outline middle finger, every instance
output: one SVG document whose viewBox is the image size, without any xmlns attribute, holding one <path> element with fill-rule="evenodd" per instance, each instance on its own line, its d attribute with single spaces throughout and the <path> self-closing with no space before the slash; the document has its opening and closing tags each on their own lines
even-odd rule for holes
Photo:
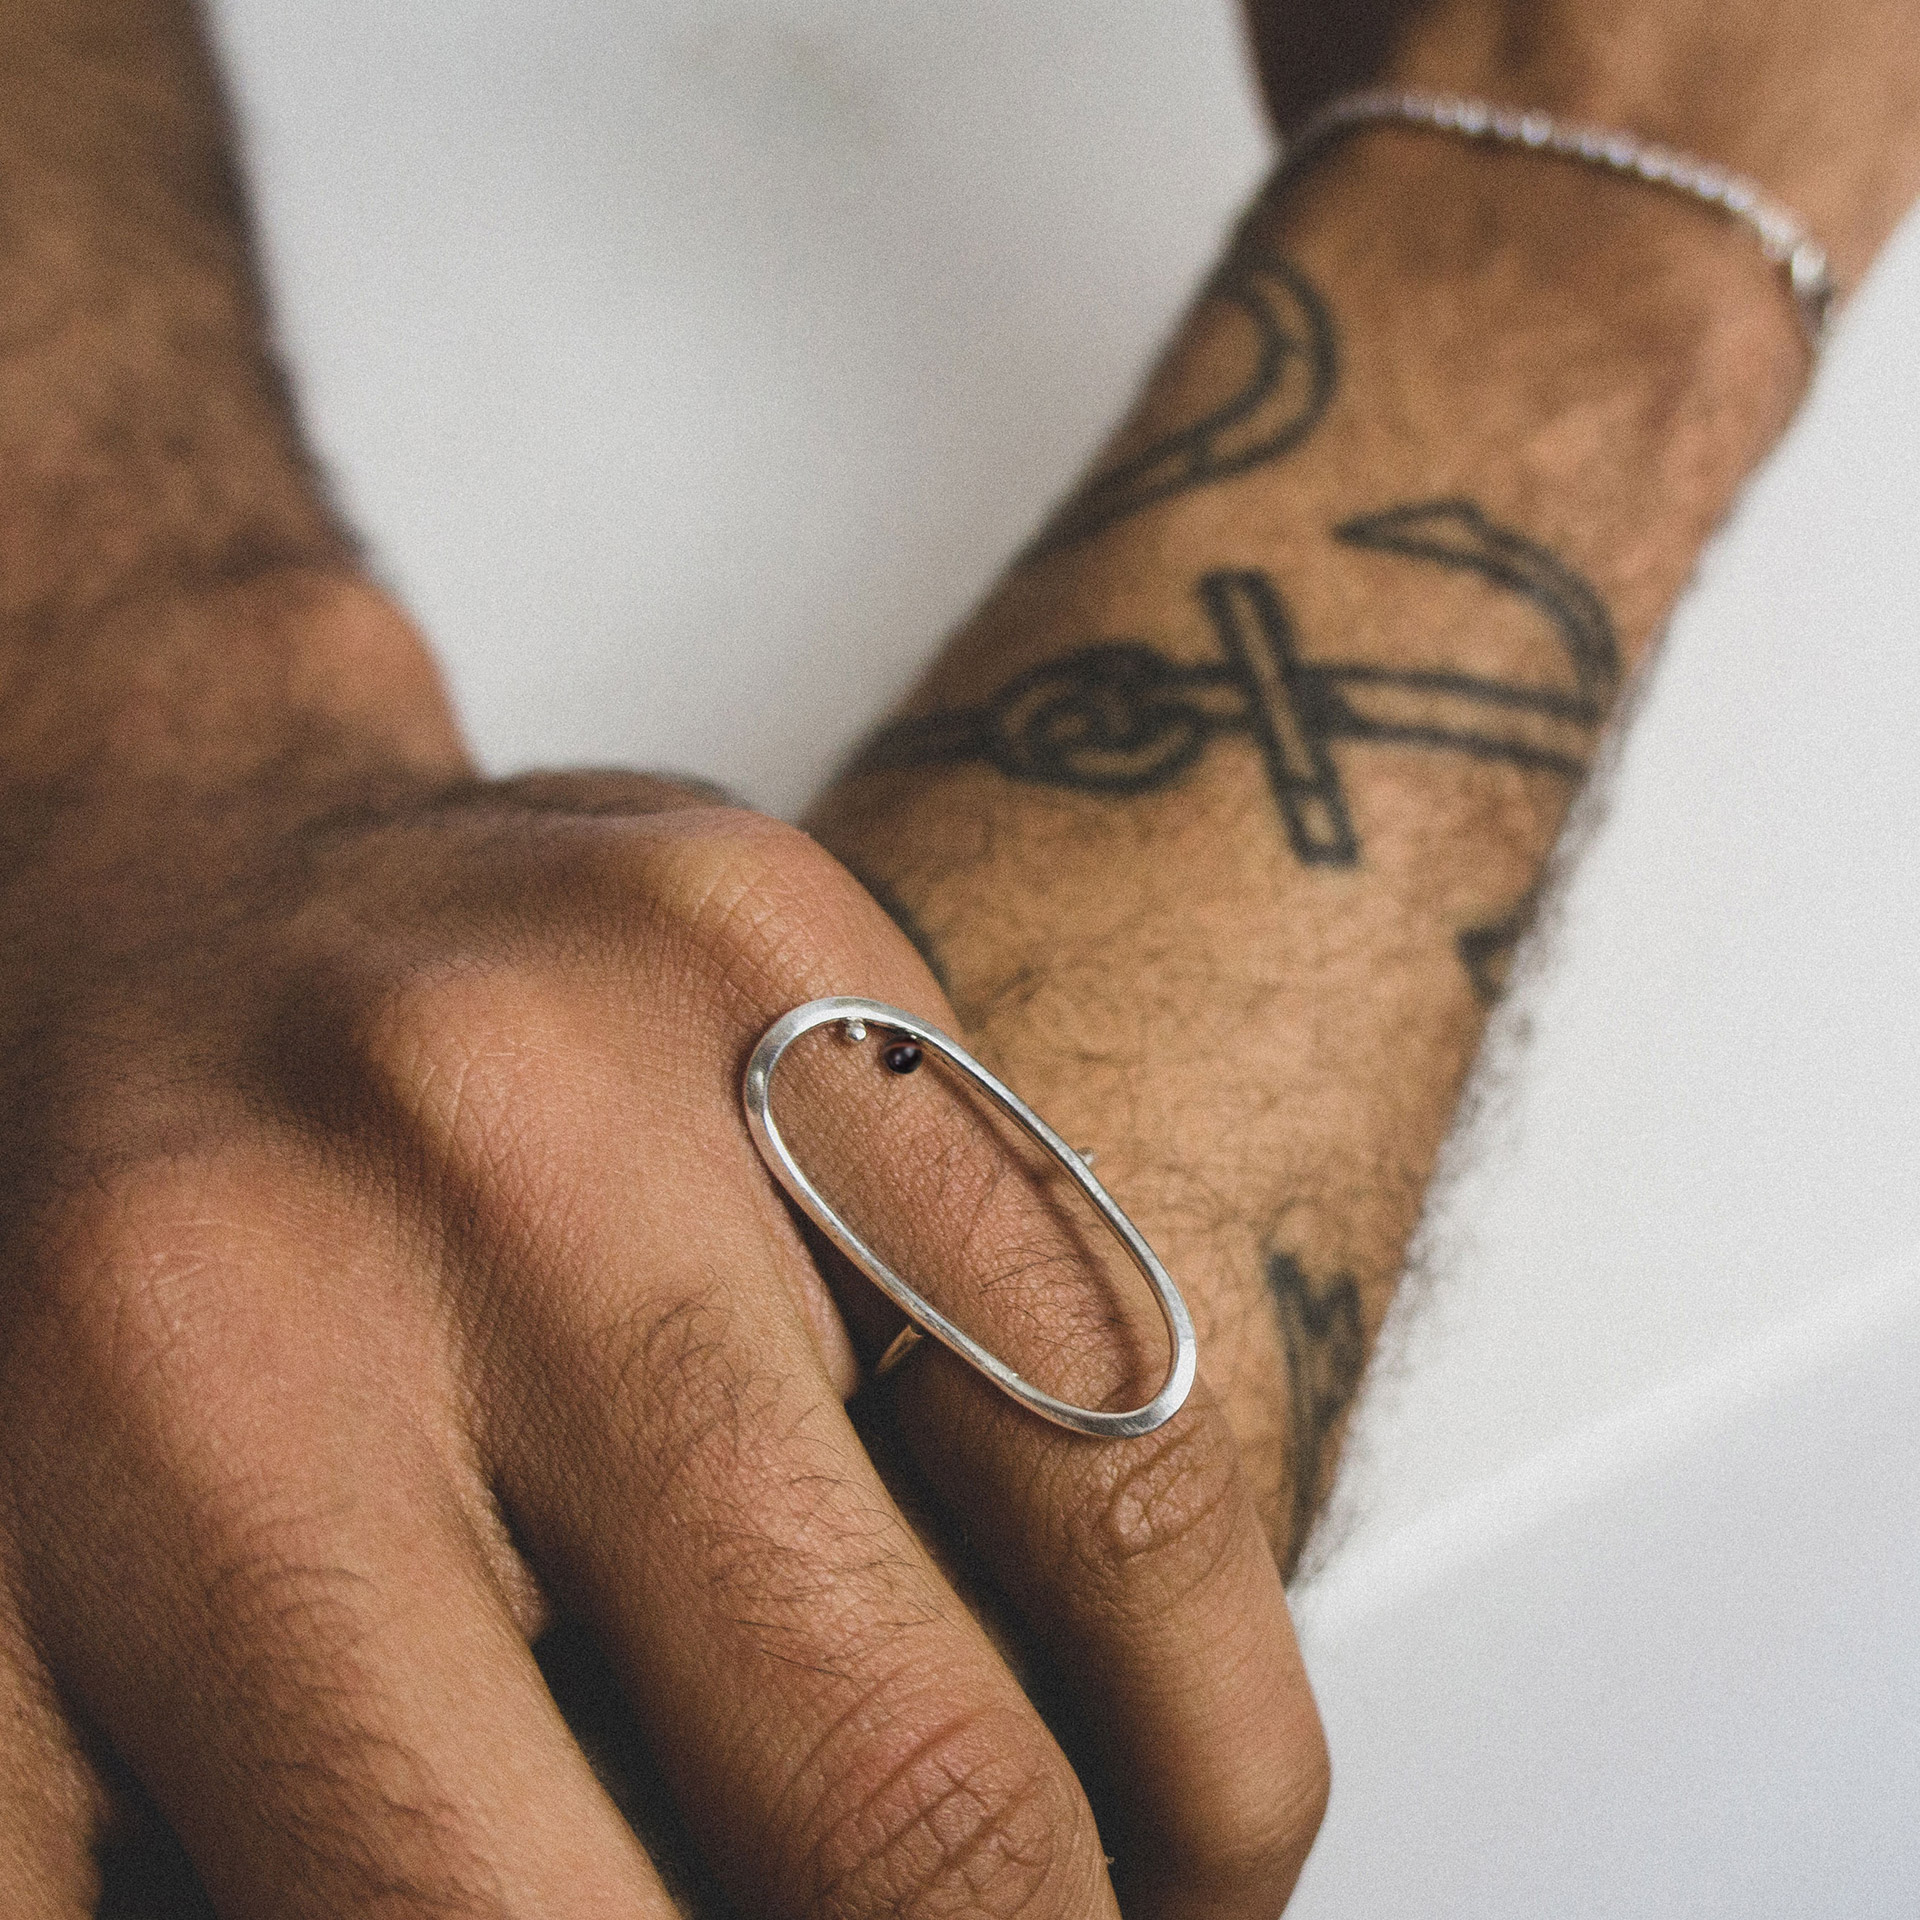
<svg viewBox="0 0 1920 1920">
<path fill-rule="evenodd" d="M 945 1350 L 925 1342 L 885 1385 L 899 1435 L 1066 1686 L 1120 1889 L 1133 1910 L 1210 1920 L 1268 1920 L 1283 1905 L 1317 1825 L 1326 1787 L 1325 1750 L 1275 1563 L 1241 1473 L 1238 1446 L 1202 1380 L 1175 1418 L 1146 1435 L 1109 1441 L 1059 1429 L 1018 1405 Z M 1116 1283 L 1119 1265 L 1084 1199 L 931 1057 L 907 1075 L 883 1071 L 884 1034 L 863 1048 L 798 1042 L 785 1130 L 807 1136 L 815 1179 L 881 1255 L 1024 1377 L 1081 1406 L 1139 1406 L 1160 1383 L 1169 1356 L 1142 1287 Z"/>
</svg>

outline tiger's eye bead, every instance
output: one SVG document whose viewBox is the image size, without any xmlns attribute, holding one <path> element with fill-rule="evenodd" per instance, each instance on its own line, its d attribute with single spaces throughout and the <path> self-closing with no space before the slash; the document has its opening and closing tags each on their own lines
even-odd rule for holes
<svg viewBox="0 0 1920 1920">
<path fill-rule="evenodd" d="M 921 1063 L 923 1056 L 921 1046 L 910 1040 L 900 1040 L 889 1045 L 882 1054 L 883 1063 L 892 1072 L 899 1075 L 909 1074 L 916 1070 Z"/>
</svg>

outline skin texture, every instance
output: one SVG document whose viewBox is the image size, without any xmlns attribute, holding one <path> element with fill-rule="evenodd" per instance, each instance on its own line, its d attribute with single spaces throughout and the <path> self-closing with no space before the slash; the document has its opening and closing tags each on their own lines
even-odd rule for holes
<svg viewBox="0 0 1920 1920">
<path fill-rule="evenodd" d="M 1284 1903 L 1324 1804 L 1327 1767 L 1279 1584 L 1302 1541 L 1505 951 L 1617 689 L 1646 651 L 1701 542 L 1789 413 L 1806 369 L 1785 296 L 1739 234 L 1620 182 L 1387 130 L 1353 139 L 1263 199 L 1120 439 L 814 820 L 826 845 L 644 775 L 478 779 L 407 618 L 367 581 L 309 469 L 267 346 L 216 92 L 185 6 L 20 0 L 0 10 L 0 778 L 0 1076 L 0 1879 L 21 1914 L 652 1914 L 720 1892 L 743 1913 L 1269 1916 Z M 737 1072 L 775 1013 L 850 987 L 961 1028 L 1099 1167 L 1181 1276 L 1201 1325 L 1203 1386 L 1153 1441 L 1094 1446 L 1040 1428 L 930 1349 L 843 1408 L 892 1325 L 794 1226 L 743 1132 Z M 1912 187 L 1915 35 L 1885 6 L 1720 9 L 1713 47 L 1737 84 L 1698 128 L 1666 93 L 1700 56 L 1689 11 L 1646 2 L 1617 62 L 1572 9 L 1323 13 L 1317 73 L 1364 47 L 1382 70 L 1606 112 L 1741 162 L 1819 219 L 1850 269 L 1869 257 Z M 1008 1167 L 926 1092 L 850 1052 L 811 1067 L 861 1120 L 817 1151 L 910 1170 L 876 1211 L 903 1219 L 933 1289 L 985 1272 L 983 1332 L 1079 1394 L 1127 1398 L 1149 1356 L 1059 1223 L 1045 1181 Z M 1878 91 L 1844 107 L 1769 55 L 1817 43 L 1828 78 L 1871 60 Z M 1262 17 L 1281 117 L 1305 105 Z"/>
<path fill-rule="evenodd" d="M 0 1877 L 9 1914 L 644 1915 L 723 1896 L 742 1914 L 1108 1914 L 1264 1916 L 1284 1901 L 1324 1802 L 1325 1758 L 1275 1568 L 1224 1420 L 1205 1389 L 1148 1444 L 1086 1444 L 1009 1411 L 971 1376 L 845 1410 L 865 1357 L 746 1135 L 737 1086 L 752 1040 L 785 1008 L 854 985 L 951 1027 L 955 1017 L 911 944 L 838 865 L 799 832 L 638 774 L 476 777 L 417 633 L 366 579 L 307 467 L 267 346 L 216 93 L 193 15 L 182 6 L 52 2 L 0 8 L 0 174 L 7 182 L 0 387 L 0 821 L 0 1077 Z M 938 1179 L 911 1192 L 931 1261 L 1011 1269 L 982 1331 L 1009 1338 L 1045 1195 L 990 1171 L 869 1052 L 842 1060 L 841 1106 L 882 1098 Z M 982 1516 L 963 1572 L 936 1491 L 875 1461 L 908 1445 L 959 1462 Z M 1056 1736 L 1015 1673 L 1046 1660 Z M 1000 1595 L 994 1643 L 956 1585 Z"/>
<path fill-rule="evenodd" d="M 909 917 L 983 1055 L 1100 1157 L 1101 1174 L 1182 1279 L 1282 1565 L 1297 1567 L 1483 1023 L 1533 911 L 1565 812 L 1705 540 L 1803 392 L 1809 364 L 1790 300 L 1746 233 L 1700 208 L 1583 167 L 1384 126 L 1340 138 L 1264 194 L 1108 451 L 808 823 Z M 1448 88 L 1629 126 L 1744 168 L 1815 221 L 1849 285 L 1915 190 L 1920 31 L 1898 7 L 1585 7 L 1353 4 L 1255 11 L 1251 26 L 1278 120 L 1293 125 L 1332 89 L 1386 83 Z"/>
</svg>

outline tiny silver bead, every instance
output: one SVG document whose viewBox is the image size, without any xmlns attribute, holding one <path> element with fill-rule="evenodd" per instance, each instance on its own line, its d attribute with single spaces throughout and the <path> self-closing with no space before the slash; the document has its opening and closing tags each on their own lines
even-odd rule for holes
<svg viewBox="0 0 1920 1920">
<path fill-rule="evenodd" d="M 1827 259 L 1823 249 L 1813 242 L 1803 241 L 1792 250 L 1788 264 L 1791 283 L 1796 294 L 1806 295 L 1822 290 L 1827 279 L 1829 271 Z"/>
</svg>

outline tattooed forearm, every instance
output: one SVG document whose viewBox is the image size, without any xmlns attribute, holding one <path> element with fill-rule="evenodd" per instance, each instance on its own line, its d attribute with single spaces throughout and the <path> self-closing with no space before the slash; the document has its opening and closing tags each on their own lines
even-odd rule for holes
<svg viewBox="0 0 1920 1920">
<path fill-rule="evenodd" d="M 1282 1570 L 1291 1578 L 1303 1550 L 1321 1490 L 1334 1466 L 1334 1440 L 1357 1391 L 1367 1352 L 1359 1289 L 1353 1277 L 1342 1273 L 1317 1286 L 1294 1257 L 1279 1250 L 1268 1255 L 1265 1278 L 1280 1324 L 1287 1367 L 1292 1511 Z"/>
<path fill-rule="evenodd" d="M 1245 334 L 1250 365 L 1239 385 L 1203 398 L 1196 414 L 1135 450 L 1126 450 L 1087 480 L 1043 529 L 1024 557 L 1030 560 L 1078 543 L 1153 504 L 1277 460 L 1301 442 L 1319 421 L 1336 386 L 1337 352 L 1333 323 L 1323 300 L 1300 270 L 1259 245 L 1243 242 L 1228 259 L 1206 291 L 1196 326 L 1237 324 Z M 1238 371 L 1233 358 L 1223 356 L 1223 373 Z"/>
<path fill-rule="evenodd" d="M 1335 533 L 1346 544 L 1474 572 L 1544 612 L 1558 644 L 1558 674 L 1530 683 L 1471 675 L 1443 667 L 1413 671 L 1303 659 L 1287 609 L 1270 575 L 1253 569 L 1211 571 L 1195 587 L 1195 600 L 1222 657 L 1187 665 L 1136 639 L 1095 643 L 1019 674 L 983 706 L 909 718 L 883 730 L 854 764 L 854 773 L 980 760 L 1017 779 L 1117 797 L 1162 789 L 1185 775 L 1219 736 L 1252 738 L 1294 854 L 1308 865 L 1353 866 L 1361 852 L 1333 744 L 1351 741 L 1439 750 L 1508 763 L 1574 782 L 1583 774 L 1619 675 L 1618 647 L 1603 603 L 1583 581 L 1539 543 L 1493 523 L 1471 502 L 1443 500 L 1346 521 Z"/>
<path fill-rule="evenodd" d="M 1111 1175 L 1232 1349 L 1213 1377 L 1259 1470 L 1276 1548 L 1291 1567 L 1334 1471 L 1338 1437 L 1493 1000 L 1503 991 L 1572 793 L 1594 764 L 1624 676 L 1649 650 L 1717 514 L 1779 424 L 1804 357 L 1750 298 L 1687 240 L 1656 275 L 1652 210 L 1622 201 L 1618 222 L 1587 179 L 1513 170 L 1463 148 L 1386 138 L 1352 142 L 1262 199 L 1103 459 L 960 636 L 909 712 L 874 737 L 816 817 L 830 846 L 868 859 L 938 931 L 976 1043 L 1078 1138 L 1101 1139 Z"/>
</svg>

